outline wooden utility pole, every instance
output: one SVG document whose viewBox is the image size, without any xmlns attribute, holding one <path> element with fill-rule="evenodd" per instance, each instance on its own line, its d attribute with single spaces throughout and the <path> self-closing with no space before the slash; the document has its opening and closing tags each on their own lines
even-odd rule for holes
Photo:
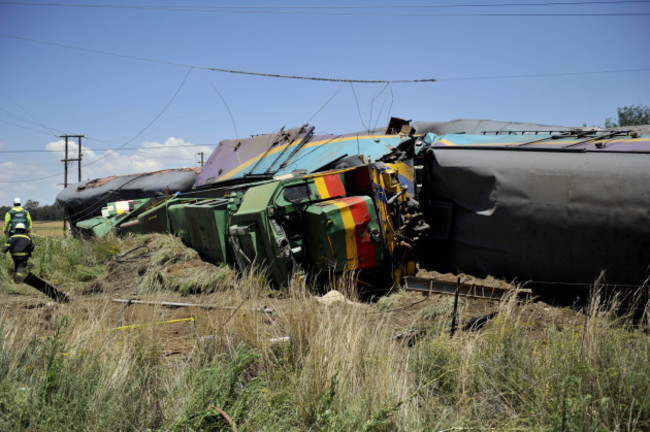
<svg viewBox="0 0 650 432">
<path fill-rule="evenodd" d="M 68 162 L 77 161 L 78 163 L 78 181 L 81 182 L 81 162 L 82 158 L 81 145 L 81 139 L 85 137 L 85 135 L 71 135 L 67 134 L 58 137 L 65 139 L 65 158 L 61 160 L 64 164 L 64 188 L 68 186 Z M 78 138 L 78 158 L 69 158 L 68 146 L 69 144 L 69 138 Z M 63 230 L 64 236 L 67 236 L 67 220 L 65 215 L 64 217 L 63 226 Z"/>
<path fill-rule="evenodd" d="M 204 163 L 204 152 L 200 152 L 196 154 L 200 155 L 200 166 L 203 167 Z"/>
</svg>

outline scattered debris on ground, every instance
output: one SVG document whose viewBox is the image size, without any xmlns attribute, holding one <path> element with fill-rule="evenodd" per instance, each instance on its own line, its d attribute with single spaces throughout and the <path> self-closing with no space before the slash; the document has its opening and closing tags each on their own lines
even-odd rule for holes
<svg viewBox="0 0 650 432">
<path fill-rule="evenodd" d="M 44 295 L 30 288 L 0 291 L 0 316 L 28 315 L 44 337 L 55 329 L 54 317 L 58 308 L 71 308 L 91 319 L 101 312 L 111 317 L 111 322 L 106 324 L 107 329 L 127 329 L 145 325 L 155 326 L 157 332 L 168 338 L 167 351 L 188 353 L 196 336 L 211 334 L 212 330 L 204 328 L 204 323 L 218 315 L 219 322 L 227 323 L 235 314 L 252 314 L 264 312 L 267 317 L 263 322 L 269 327 L 265 331 L 271 340 L 278 331 L 276 318 L 301 309 L 295 306 L 303 300 L 273 291 L 259 292 L 249 298 L 235 294 L 239 288 L 232 270 L 219 290 L 191 294 L 165 289 L 155 291 L 143 289 L 143 282 L 151 284 L 154 278 L 161 278 L 161 286 L 165 285 L 165 278 L 185 278 L 188 271 L 213 273 L 224 269 L 204 262 L 192 251 L 182 247 L 162 264 L 152 265 L 151 261 L 163 246 L 150 241 L 151 255 L 137 260 L 110 260 L 105 274 L 74 292 L 69 292 L 70 302 L 66 304 L 47 301 Z M 396 340 L 412 344 L 425 337 L 434 322 L 450 320 L 454 296 L 401 291 L 390 294 L 371 304 L 348 298 L 340 291 L 332 290 L 321 296 L 314 295 L 316 307 L 338 308 L 361 305 L 382 320 L 382 325 L 391 325 Z M 515 302 L 515 312 L 533 336 L 541 333 L 550 326 L 562 327 L 576 324 L 582 313 L 567 307 L 555 307 L 542 302 Z M 483 329 L 499 310 L 499 301 L 460 297 L 459 302 L 457 324 L 459 330 Z M 420 271 L 418 277 L 432 277 L 439 281 L 455 282 L 460 278 L 463 283 L 510 289 L 515 287 L 506 281 L 490 278 L 480 279 L 467 274 L 455 275 Z"/>
</svg>

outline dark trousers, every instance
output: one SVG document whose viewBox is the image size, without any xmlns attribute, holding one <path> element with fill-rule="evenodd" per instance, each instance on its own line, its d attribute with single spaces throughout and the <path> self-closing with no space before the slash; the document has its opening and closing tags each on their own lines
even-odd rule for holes
<svg viewBox="0 0 650 432">
<path fill-rule="evenodd" d="M 25 270 L 27 265 L 28 259 L 30 257 L 15 257 L 11 256 L 14 262 L 14 283 L 18 284 L 22 282 L 26 275 L 27 275 Z"/>
</svg>

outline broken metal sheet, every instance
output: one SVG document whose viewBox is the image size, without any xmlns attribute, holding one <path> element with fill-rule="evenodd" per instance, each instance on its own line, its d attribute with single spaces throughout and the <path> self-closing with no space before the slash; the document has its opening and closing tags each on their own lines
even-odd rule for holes
<svg viewBox="0 0 650 432">
<path fill-rule="evenodd" d="M 291 143 L 300 142 L 313 132 L 313 128 L 306 125 L 300 128 L 282 130 L 276 133 L 260 135 L 245 139 L 239 139 L 223 140 L 211 154 L 197 178 L 194 187 L 201 187 L 208 186 L 217 182 L 233 178 L 239 178 L 246 175 L 265 174 L 259 168 L 259 161 L 268 157 L 278 157 Z"/>
<path fill-rule="evenodd" d="M 515 147 L 524 147 L 530 149 L 568 149 L 575 151 L 620 152 L 631 152 L 650 153 L 650 135 L 644 135 L 639 138 L 635 138 L 631 136 L 614 136 L 608 137 L 606 133 L 599 133 L 599 135 L 587 135 L 580 137 L 574 135 L 564 136 L 560 134 L 548 135 L 541 134 L 483 135 L 454 134 L 440 135 L 428 133 L 421 139 L 424 143 L 436 148 L 441 147 L 492 147 L 496 148 Z"/>
<path fill-rule="evenodd" d="M 63 190 L 57 195 L 55 203 L 66 210 L 71 223 L 100 215 L 102 207 L 109 202 L 152 197 L 166 193 L 164 188 L 169 187 L 172 194 L 178 191 L 183 192 L 191 190 L 200 168 L 193 168 L 171 169 L 154 172 L 110 177 L 82 182 L 70 185 Z"/>
<path fill-rule="evenodd" d="M 538 281 L 592 284 L 604 269 L 606 283 L 641 285 L 649 274 L 650 255 L 650 154 L 560 151 L 524 151 L 518 148 L 500 150 L 488 149 L 439 147 L 430 149 L 430 158 L 427 163 L 428 177 L 424 180 L 420 200 L 432 226 L 448 226 L 447 237 L 431 240 L 423 257 L 423 266 L 443 272 L 463 272 L 479 276 L 489 275 L 523 282 Z M 438 212 L 434 210 L 443 203 L 449 205 L 452 211 Z"/>
<path fill-rule="evenodd" d="M 299 170 L 308 173 L 314 172 L 335 162 L 353 156 L 359 155 L 369 160 L 375 161 L 391 153 L 406 139 L 410 138 L 398 135 L 379 135 L 358 134 L 313 136 L 313 127 L 304 126 L 299 129 L 293 129 L 274 134 L 262 135 L 247 139 L 222 141 L 211 155 L 195 183 L 195 187 L 204 187 L 221 182 L 249 177 L 258 178 L 267 178 L 290 174 Z"/>
<path fill-rule="evenodd" d="M 446 294 L 453 295 L 458 291 L 459 296 L 495 300 L 501 300 L 505 295 L 512 294 L 521 298 L 526 298 L 531 295 L 531 291 L 527 289 L 522 290 L 462 283 L 460 284 L 438 281 L 433 279 L 410 276 L 403 278 L 403 288 L 407 291 L 415 291 L 436 294 Z"/>
<path fill-rule="evenodd" d="M 429 133 L 441 135 L 448 134 L 477 134 L 492 133 L 505 134 L 516 133 L 521 134 L 522 132 L 531 133 L 548 133 L 552 131 L 562 131 L 576 129 L 576 126 L 544 125 L 542 124 L 498 121 L 483 119 L 455 119 L 457 120 L 439 122 L 423 121 L 409 121 L 409 127 L 412 127 L 417 135 L 423 135 Z M 380 133 L 387 129 L 389 132 L 392 125 L 390 123 L 388 128 L 377 128 L 369 130 L 374 133 Z M 393 129 L 398 133 L 397 127 Z"/>
<path fill-rule="evenodd" d="M 423 134 L 432 133 L 441 135 L 444 134 L 471 134 L 494 133 L 505 134 L 526 131 L 532 132 L 545 131 L 557 131 L 574 129 L 574 127 L 554 125 L 545 125 L 533 123 L 507 122 L 482 119 L 458 119 L 453 121 L 441 122 L 410 122 L 418 134 Z"/>
</svg>

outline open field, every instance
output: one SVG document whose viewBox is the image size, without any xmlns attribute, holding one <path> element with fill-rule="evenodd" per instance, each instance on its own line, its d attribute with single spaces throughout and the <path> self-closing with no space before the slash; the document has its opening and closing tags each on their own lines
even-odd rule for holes
<svg viewBox="0 0 650 432">
<path fill-rule="evenodd" d="M 32 234 L 36 236 L 63 237 L 63 221 L 33 221 L 32 226 Z"/>
<path fill-rule="evenodd" d="M 0 430 L 230 430 L 229 417 L 239 431 L 309 431 L 594 430 L 650 430 L 650 335 L 624 316 L 595 301 L 585 310 L 555 307 L 540 302 L 519 303 L 513 298 L 500 302 L 469 299 L 460 300 L 460 321 L 497 312 L 482 328 L 449 334 L 454 298 L 397 291 L 374 302 L 360 302 L 349 280 L 338 280 L 329 287 L 338 290 L 322 296 L 303 277 L 295 276 L 284 291 L 272 290 L 257 272 L 241 276 L 229 269 L 205 263 L 172 236 L 147 236 L 118 240 L 111 238 L 93 241 L 39 237 L 31 270 L 71 294 L 71 303 L 58 305 L 30 287 L 12 285 L 6 263 L 0 267 Z M 210 305 L 212 309 L 117 303 L 117 298 Z M 129 255 L 116 260 L 115 256 L 138 247 Z"/>
</svg>

